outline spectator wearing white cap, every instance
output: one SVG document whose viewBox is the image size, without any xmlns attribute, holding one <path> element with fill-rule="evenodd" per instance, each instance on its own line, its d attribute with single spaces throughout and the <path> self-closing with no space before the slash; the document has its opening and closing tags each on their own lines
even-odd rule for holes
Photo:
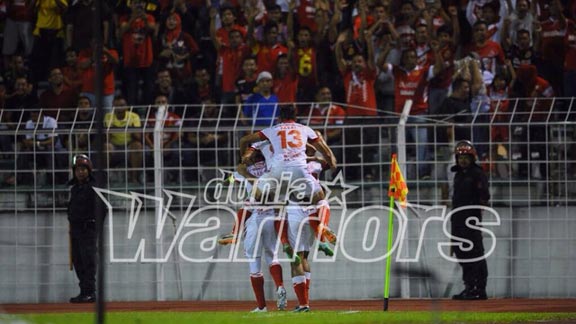
<svg viewBox="0 0 576 324">
<path fill-rule="evenodd" d="M 278 97 L 274 94 L 272 92 L 273 81 L 271 73 L 267 71 L 263 71 L 258 76 L 256 81 L 257 87 L 254 94 L 248 97 L 242 110 L 245 120 L 253 126 L 263 126 L 268 127 L 274 124 L 278 113 Z"/>
</svg>

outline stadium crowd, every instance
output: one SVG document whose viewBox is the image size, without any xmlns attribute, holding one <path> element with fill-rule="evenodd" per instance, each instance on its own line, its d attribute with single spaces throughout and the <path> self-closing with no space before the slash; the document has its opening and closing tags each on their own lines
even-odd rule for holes
<svg viewBox="0 0 576 324">
<path fill-rule="evenodd" d="M 478 109 L 487 122 L 495 113 L 497 120 L 506 121 L 511 98 L 576 97 L 576 2 L 565 0 L 266 0 L 232 0 L 226 3 L 215 0 L 127 0 L 96 2 L 92 0 L 3 0 L 0 4 L 0 17 L 3 27 L 0 91 L 0 129 L 10 129 L 21 123 L 33 128 L 42 117 L 44 128 L 52 128 L 76 122 L 92 113 L 57 112 L 56 108 L 88 109 L 95 104 L 94 61 L 101 60 L 104 68 L 103 104 L 108 113 L 105 120 L 106 125 L 140 127 L 151 120 L 149 109 L 111 109 L 120 106 L 150 106 L 160 102 L 169 104 L 172 126 L 200 112 L 177 108 L 189 104 L 231 104 L 222 111 L 203 112 L 219 116 L 243 117 L 255 126 L 266 125 L 275 114 L 235 104 L 317 103 L 299 106 L 300 116 L 315 116 L 309 122 L 321 124 L 327 115 L 328 124 L 353 124 L 383 123 L 386 112 L 400 112 L 406 99 L 414 100 L 408 123 L 418 124 L 440 115 L 455 115 L 454 122 L 466 123 Z M 475 142 L 507 142 L 511 135 L 534 143 L 545 140 L 548 130 L 537 124 L 511 131 L 506 127 L 449 132 L 438 137 L 446 143 L 473 137 Z M 3 159 L 18 146 L 24 151 L 32 149 L 82 151 L 65 140 L 50 137 L 17 139 L 4 135 L 0 141 Z M 356 163 L 360 148 L 353 146 L 361 139 L 379 141 L 373 127 L 351 129 L 344 133 L 333 130 L 325 136 L 329 145 L 344 141 L 351 145 L 341 161 Z M 545 121 L 552 108 L 560 112 L 568 110 L 568 102 L 538 100 L 534 109 L 534 101 L 520 101 L 514 111 L 527 111 L 532 121 Z M 152 145 L 144 136 L 115 134 L 107 143 L 109 150 L 142 150 Z M 431 159 L 427 143 L 433 132 L 425 127 L 413 127 L 408 133 L 419 144 L 415 154 L 419 163 Z M 94 26 L 91 22 L 95 3 L 102 3 L 103 57 L 94 58 Z M 227 140 L 224 133 L 200 135 L 184 134 L 186 145 L 209 145 Z M 519 153 L 537 159 L 545 159 L 545 148 L 534 145 Z M 143 157 L 119 155 L 133 168 L 141 165 Z M 417 176 L 422 179 L 431 175 L 427 163 L 421 163 Z M 477 148 L 480 160 L 489 155 L 490 148 L 480 144 Z M 8 174 L 0 181 L 9 184 L 15 183 L 14 175 Z M 351 168 L 346 177 L 358 178 L 358 168 Z M 29 113 L 36 108 L 47 109 L 39 116 Z M 165 145 L 172 146 L 176 138 L 167 135 Z M 346 106 L 327 105 L 323 102 L 342 102 Z M 562 114 L 554 113 L 552 119 L 563 119 Z M 373 170 L 364 170 L 363 175 L 369 178 Z M 60 163 L 51 159 L 45 163 Z"/>
</svg>

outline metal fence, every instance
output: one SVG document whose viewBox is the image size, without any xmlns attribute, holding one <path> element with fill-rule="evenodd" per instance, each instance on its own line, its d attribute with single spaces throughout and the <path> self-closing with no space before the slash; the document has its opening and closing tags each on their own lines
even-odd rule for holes
<svg viewBox="0 0 576 324">
<path fill-rule="evenodd" d="M 368 206 L 386 206 L 391 153 L 399 153 L 409 188 L 408 202 L 424 206 L 449 205 L 454 142 L 447 134 L 469 133 L 479 152 L 479 162 L 488 173 L 492 196 L 490 204 L 500 215 L 502 223 L 495 231 L 498 245 L 489 259 L 489 295 L 501 297 L 574 297 L 576 289 L 574 252 L 576 224 L 574 219 L 576 183 L 576 105 L 573 98 L 507 100 L 490 103 L 491 110 L 475 109 L 475 113 L 453 116 L 404 116 L 382 111 L 375 117 L 348 117 L 340 124 L 335 116 L 320 118 L 313 114 L 308 104 L 299 104 L 300 121 L 323 133 L 336 156 L 345 182 L 359 188 L 346 194 L 346 205 L 333 213 L 333 228 L 341 229 L 348 214 Z M 75 279 L 68 269 L 66 208 L 71 157 L 78 153 L 95 155 L 96 125 L 92 109 L 29 111 L 0 111 L 0 252 L 0 292 L 0 302 L 40 302 L 65 300 L 75 292 Z M 109 196 L 118 222 L 107 224 L 107 229 L 117 227 L 122 234 L 134 202 L 127 196 L 164 196 L 167 190 L 197 197 L 191 208 L 197 210 L 210 204 L 217 181 L 225 176 L 222 171 L 233 171 L 239 160 L 238 144 L 240 136 L 265 127 L 241 116 L 238 106 L 204 105 L 200 106 L 140 107 L 115 107 L 111 113 L 122 115 L 124 111 L 139 115 L 140 126 L 104 127 L 106 190 L 129 195 Z M 111 299 L 120 300 L 180 299 L 251 299 L 245 264 L 195 264 L 173 255 L 162 264 L 142 262 L 129 263 L 108 262 Z M 337 253 L 336 264 L 318 264 L 318 287 L 313 298 L 374 298 L 380 296 L 384 261 L 365 264 L 350 262 Z M 433 246 L 444 239 L 440 223 L 426 230 L 424 249 L 418 262 L 409 263 L 405 267 L 428 268 L 439 274 L 440 281 L 431 283 L 409 276 L 393 282 L 391 296 L 426 297 L 436 294 L 430 286 L 459 280 L 450 263 L 441 259 Z M 168 229 L 160 240 L 153 237 L 158 206 L 156 201 L 142 198 L 142 226 L 139 237 L 147 237 L 152 251 L 160 254 L 176 234 Z M 408 210 L 407 255 L 416 253 L 423 222 L 431 212 L 412 208 Z M 359 246 L 363 229 L 361 222 L 348 231 L 346 244 L 358 244 L 345 250 L 360 254 L 364 252 Z M 169 205 L 174 214 L 184 214 L 190 203 L 181 196 Z M 119 251 L 129 255 L 138 242 L 119 237 L 116 241 Z M 211 210 L 198 217 L 204 221 L 215 215 L 223 218 L 223 227 L 231 226 L 232 218 L 222 216 L 219 210 Z M 366 255 L 377 255 L 385 250 L 385 240 L 381 236 L 382 245 Z M 355 289 L 347 289 L 351 277 L 358 278 Z M 185 243 L 193 246 L 203 239 L 198 238 Z M 327 289 L 327 284 L 335 281 L 338 288 Z M 329 180 L 336 176 L 327 172 L 322 179 Z M 223 247 L 213 253 L 226 253 Z"/>
</svg>

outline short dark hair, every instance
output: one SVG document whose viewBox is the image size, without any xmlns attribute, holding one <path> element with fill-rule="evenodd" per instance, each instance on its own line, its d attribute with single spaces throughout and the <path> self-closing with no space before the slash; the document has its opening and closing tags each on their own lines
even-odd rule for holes
<svg viewBox="0 0 576 324">
<path fill-rule="evenodd" d="M 468 83 L 469 83 L 469 81 L 463 78 L 459 77 L 455 79 L 454 79 L 452 83 L 452 86 L 453 90 L 459 90 L 465 82 Z"/>
<path fill-rule="evenodd" d="M 529 37 L 530 35 L 530 31 L 526 29 L 520 29 L 517 31 L 517 35 L 524 34 L 528 34 Z"/>
<path fill-rule="evenodd" d="M 294 104 L 287 104 L 279 106 L 279 116 L 280 120 L 295 120 L 297 116 L 297 112 L 296 107 Z"/>
<path fill-rule="evenodd" d="M 453 29 L 449 26 L 445 24 L 439 27 L 436 33 L 438 35 L 442 33 L 445 33 L 451 36 L 453 35 Z"/>
<path fill-rule="evenodd" d="M 278 24 L 276 22 L 272 21 L 268 21 L 264 26 L 263 28 L 263 32 L 265 35 L 267 34 L 274 28 L 278 29 Z"/>
<path fill-rule="evenodd" d="M 473 28 L 475 28 L 480 25 L 484 25 L 486 28 L 488 25 L 489 24 L 485 21 L 483 20 L 479 20 L 477 21 L 473 24 Z"/>
<path fill-rule="evenodd" d="M 85 99 L 89 101 L 87 102 L 91 103 L 89 104 L 92 105 L 92 101 L 88 96 L 84 95 L 79 95 L 77 101 L 78 103 L 81 100 Z"/>
<path fill-rule="evenodd" d="M 223 15 L 225 11 L 230 11 L 234 16 L 238 16 L 237 15 L 235 8 L 232 5 L 228 4 L 224 4 L 220 6 L 220 15 Z"/>
</svg>

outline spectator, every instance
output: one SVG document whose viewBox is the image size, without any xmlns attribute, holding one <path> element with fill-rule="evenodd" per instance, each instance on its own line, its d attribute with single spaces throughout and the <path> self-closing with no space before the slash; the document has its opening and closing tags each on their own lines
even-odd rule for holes
<svg viewBox="0 0 576 324">
<path fill-rule="evenodd" d="M 264 39 L 261 43 L 255 40 L 253 30 L 254 30 L 255 16 L 258 11 L 254 8 L 250 8 L 247 13 L 249 21 L 248 24 L 248 30 L 247 43 L 250 48 L 252 48 L 252 53 L 255 54 L 259 71 L 273 71 L 275 67 L 278 57 L 282 54 L 287 54 L 288 50 L 285 46 L 278 42 L 277 38 L 278 32 L 278 26 L 274 21 L 267 22 L 263 29 L 264 35 Z"/>
<path fill-rule="evenodd" d="M 274 124 L 279 113 L 278 106 L 278 97 L 272 93 L 273 80 L 271 74 L 266 71 L 262 71 L 258 76 L 256 81 L 258 90 L 248 98 L 242 110 L 243 116 L 243 123 L 250 125 L 253 127 L 258 126 L 261 128 L 270 126 Z"/>
<path fill-rule="evenodd" d="M 429 68 L 422 69 L 417 63 L 417 55 L 415 49 L 406 49 L 402 53 L 400 66 L 388 64 L 382 66 L 383 71 L 394 76 L 395 84 L 395 112 L 399 114 L 402 113 L 406 100 L 412 100 L 412 106 L 410 111 L 410 115 L 407 122 L 415 126 L 408 128 L 408 133 L 412 140 L 416 146 L 416 160 L 418 164 L 418 178 L 422 179 L 426 179 L 430 178 L 430 171 L 429 164 L 424 161 L 428 161 L 428 130 L 424 127 L 419 125 L 427 122 L 425 117 L 428 113 L 428 99 L 427 95 L 430 78 L 438 75 L 444 67 L 441 54 L 439 52 L 439 43 L 435 41 L 430 44 L 434 52 L 435 64 Z"/>
<path fill-rule="evenodd" d="M 535 40 L 534 43 L 537 46 L 535 47 L 531 45 L 532 41 L 528 30 L 520 30 L 516 33 L 517 37 L 517 42 L 511 46 L 508 50 L 506 57 L 511 60 L 513 65 L 515 69 L 518 69 L 520 65 L 527 64 L 532 65 L 536 64 L 537 60 L 537 51 L 535 50 L 539 45 L 539 41 Z"/>
<path fill-rule="evenodd" d="M 66 182 L 67 178 L 67 172 L 61 173 L 56 177 L 56 172 L 60 171 L 64 166 L 66 158 L 65 150 L 59 137 L 55 131 L 58 127 L 57 121 L 53 118 L 49 116 L 45 116 L 41 111 L 35 109 L 30 111 L 30 117 L 25 126 L 25 130 L 35 130 L 34 134 L 27 134 L 22 143 L 22 149 L 25 153 L 18 156 L 20 170 L 32 170 L 32 172 L 23 174 L 22 182 L 26 184 L 33 184 L 33 176 L 39 184 L 62 184 Z M 34 174 L 39 170 L 47 170 L 47 179 L 35 178 Z M 54 179 L 51 175 L 55 175 Z"/>
<path fill-rule="evenodd" d="M 114 67 L 118 64 L 119 60 L 118 54 L 116 50 L 103 47 L 102 52 L 103 55 L 101 59 L 103 67 L 103 92 L 102 103 L 105 110 L 110 111 L 112 107 L 115 93 L 115 80 Z M 82 87 L 81 95 L 89 98 L 93 105 L 96 101 L 94 83 L 95 85 L 95 73 L 96 73 L 94 64 L 95 60 L 95 54 L 92 48 L 88 48 L 81 51 L 78 60 L 78 66 L 81 71 Z"/>
<path fill-rule="evenodd" d="M 486 25 L 486 38 L 500 44 L 503 27 L 503 20 L 508 17 L 508 8 L 505 0 L 495 0 L 493 1 L 486 1 L 482 2 L 478 1 L 469 1 L 466 10 L 466 16 L 470 25 L 475 26 L 480 21 L 484 21 Z"/>
<path fill-rule="evenodd" d="M 62 72 L 64 76 L 64 83 L 68 88 L 72 89 L 78 93 L 82 91 L 83 82 L 82 81 L 82 71 L 78 65 L 78 52 L 72 48 L 68 48 L 66 51 L 66 59 L 65 57 L 66 64 L 62 68 Z"/>
<path fill-rule="evenodd" d="M 157 119 L 161 118 L 162 127 L 165 131 L 161 134 L 162 144 L 162 148 L 164 167 L 175 168 L 179 166 L 179 155 L 177 151 L 179 145 L 178 141 L 180 137 L 179 132 L 174 130 L 182 125 L 181 117 L 172 112 L 168 111 L 168 99 L 164 94 L 156 96 L 153 108 L 149 114 L 147 124 L 150 129 L 154 129 Z M 151 132 L 146 132 L 145 139 L 147 160 L 152 161 L 153 158 L 152 153 L 154 149 L 154 134 Z M 165 173 L 165 180 L 167 183 L 176 179 L 176 173 L 172 170 L 167 170 Z M 158 116 L 158 107 L 163 106 L 165 107 L 164 116 Z M 167 131 L 171 129 L 175 129 L 172 131 Z M 150 165 L 154 165 L 152 162 Z"/>
<path fill-rule="evenodd" d="M 439 53 L 443 66 L 440 72 L 430 80 L 429 103 L 429 115 L 435 115 L 439 113 L 439 107 L 447 96 L 455 71 L 454 64 L 454 60 L 456 53 L 456 47 L 457 43 L 453 42 L 455 40 L 452 29 L 448 26 L 445 25 L 438 28 Z"/>
<path fill-rule="evenodd" d="M 220 8 L 220 13 L 221 27 L 216 30 L 216 37 L 222 45 L 227 46 L 229 45 L 229 34 L 231 30 L 237 30 L 241 33 L 243 38 L 246 38 L 247 34 L 246 28 L 236 23 L 237 17 L 233 6 L 227 5 L 222 5 Z M 216 19 L 216 17 L 211 15 L 211 19 Z M 211 22 L 211 24 L 216 22 Z"/>
<path fill-rule="evenodd" d="M 6 121 L 12 123 L 20 123 L 29 119 L 29 110 L 38 106 L 38 97 L 33 92 L 33 86 L 28 82 L 27 77 L 24 76 L 15 78 L 14 91 L 6 101 L 5 112 Z"/>
<path fill-rule="evenodd" d="M 562 5 L 559 0 L 551 0 L 549 8 L 549 17 L 544 19 L 544 12 L 540 17 L 542 27 L 533 31 L 540 34 L 540 47 L 539 51 L 541 55 L 540 63 L 538 66 L 538 73 L 551 84 L 556 95 L 562 96 L 564 64 L 565 54 L 566 49 L 564 40 L 566 31 L 566 18 L 563 13 Z"/>
<path fill-rule="evenodd" d="M 277 4 L 271 4 L 266 10 L 266 14 L 262 20 L 263 24 L 255 28 L 256 40 L 261 42 L 264 41 L 264 25 L 268 22 L 274 22 L 278 27 L 277 42 L 286 46 L 291 39 L 291 35 L 289 35 L 289 29 L 286 23 L 284 23 L 282 19 L 283 17 L 281 7 Z M 293 12 L 289 10 L 287 14 L 289 15 Z M 290 0 L 287 2 L 294 2 L 294 0 Z"/>
<path fill-rule="evenodd" d="M 294 70 L 294 60 L 291 59 L 291 52 L 294 50 L 290 48 L 288 56 L 284 54 L 278 57 L 276 67 L 273 78 L 274 79 L 273 86 L 273 92 L 278 98 L 278 103 L 293 103 L 297 102 L 297 95 L 299 82 L 299 78 L 297 74 Z"/>
<path fill-rule="evenodd" d="M 158 61 L 161 68 L 168 69 L 178 82 L 183 85 L 187 84 L 192 76 L 192 56 L 199 52 L 199 48 L 193 37 L 189 34 L 182 31 L 182 22 L 179 14 L 175 12 L 170 14 L 166 20 L 164 32 L 159 35 L 158 49 L 159 47 Z"/>
<path fill-rule="evenodd" d="M 255 57 L 249 56 L 245 57 L 242 63 L 242 69 L 241 76 L 236 81 L 235 87 L 236 99 L 236 104 L 241 104 L 245 103 L 248 98 L 253 94 L 255 90 L 257 85 L 256 80 L 258 75 L 256 61 Z"/>
<path fill-rule="evenodd" d="M 493 76 L 496 72 L 496 70 L 499 66 L 504 65 L 505 55 L 499 43 L 495 42 L 488 38 L 487 31 L 487 23 L 480 20 L 475 23 L 473 27 L 473 43 L 469 48 L 467 53 L 473 52 L 477 54 L 483 70 L 489 71 Z"/>
<path fill-rule="evenodd" d="M 95 134 L 91 135 L 88 133 L 90 130 L 94 131 L 95 127 L 94 123 L 95 111 L 89 98 L 85 96 L 80 96 L 77 101 L 77 110 L 72 123 L 73 135 L 65 138 L 70 138 L 71 142 L 65 145 L 71 151 L 75 153 L 86 152 L 91 152 L 95 151 Z"/>
<path fill-rule="evenodd" d="M 91 47 L 90 41 L 95 37 L 93 27 L 94 23 L 91 23 L 94 13 L 94 0 L 80 0 L 73 3 L 69 9 L 66 16 L 66 48 L 70 47 L 78 51 Z M 109 20 L 112 13 L 106 2 L 96 2 L 100 6 L 102 21 L 101 26 L 102 30 L 103 44 L 109 44 L 109 32 L 110 24 Z"/>
<path fill-rule="evenodd" d="M 51 68 L 48 80 L 49 84 L 49 88 L 42 93 L 39 98 L 40 106 L 44 109 L 49 108 L 45 112 L 46 115 L 56 118 L 61 122 L 70 121 L 73 117 L 73 113 L 71 110 L 67 110 L 64 108 L 73 108 L 76 106 L 78 94 L 73 90 L 65 86 L 62 72 L 60 68 Z"/>
<path fill-rule="evenodd" d="M 212 84 L 210 74 L 206 67 L 198 67 L 194 72 L 194 78 L 190 88 L 190 97 L 193 98 L 190 103 L 196 104 L 200 104 L 209 101 L 214 102 L 218 96 Z M 227 112 L 227 116 L 235 114 L 228 114 Z"/>
<path fill-rule="evenodd" d="M 450 123 L 445 126 L 441 124 L 435 128 L 436 132 L 436 143 L 438 146 L 436 152 L 436 159 L 443 162 L 437 164 L 435 171 L 437 180 L 446 180 L 450 183 L 452 178 L 449 171 L 453 155 L 452 143 L 471 139 L 471 128 L 470 123 L 472 119 L 471 114 L 470 95 L 471 91 L 469 71 L 465 75 L 457 76 L 452 83 L 452 94 L 444 100 L 439 108 L 437 117 L 441 120 Z M 450 195 L 448 183 L 441 181 L 441 194 L 442 200 L 448 200 Z M 466 65 L 465 69 L 469 69 Z"/>
<path fill-rule="evenodd" d="M 32 6 L 33 2 L 22 0 L 14 0 L 10 1 L 6 1 L 6 20 L 3 32 L 3 48 L 2 52 L 5 57 L 5 66 L 7 65 L 9 56 L 15 55 L 17 50 L 21 42 L 24 51 L 24 55 L 28 56 L 31 54 L 33 46 L 33 38 L 32 31 L 34 15 Z"/>
<path fill-rule="evenodd" d="M 472 121 L 474 124 L 472 131 L 472 140 L 474 140 L 477 153 L 480 160 L 485 161 L 488 159 L 489 145 L 490 136 L 489 133 L 490 129 L 488 124 L 491 122 L 490 113 L 490 100 L 488 96 L 488 87 L 492 82 L 494 78 L 494 74 L 485 68 L 484 64 L 476 58 L 471 60 L 470 58 L 468 66 L 471 77 L 471 111 L 474 116 Z"/>
<path fill-rule="evenodd" d="M 171 105 L 171 110 L 177 114 L 181 115 L 179 112 L 184 109 L 181 105 L 189 104 L 190 100 L 188 94 L 182 90 L 183 89 L 176 84 L 175 85 L 170 73 L 167 69 L 161 69 L 157 72 L 156 82 L 155 80 L 156 88 L 154 94 L 155 98 L 161 95 L 167 96 L 168 101 Z"/>
<path fill-rule="evenodd" d="M 65 32 L 63 19 L 63 15 L 68 8 L 68 0 L 37 0 L 35 4 L 36 8 L 36 13 L 35 28 L 33 32 L 34 37 L 34 44 L 33 51 L 30 58 L 31 66 L 35 80 L 44 80 L 48 73 L 48 68 L 62 65 Z"/>
<path fill-rule="evenodd" d="M 301 26 L 297 34 L 297 45 L 295 49 L 291 49 L 296 64 L 295 69 L 298 75 L 298 96 L 297 98 L 299 102 L 311 102 L 314 97 L 314 92 L 318 86 L 318 79 L 317 70 L 318 66 L 317 61 L 317 46 L 319 39 L 313 39 L 311 29 Z"/>
<path fill-rule="evenodd" d="M 145 2 L 141 0 L 133 0 L 130 6 L 130 14 L 120 18 L 120 34 L 122 38 L 123 65 L 124 69 L 123 81 L 126 85 L 127 101 L 129 104 L 134 105 L 144 102 L 150 102 L 153 89 L 153 65 L 154 61 L 153 46 L 153 36 L 156 29 L 156 22 L 154 16 L 146 13 Z M 143 87 L 141 88 L 143 100 L 139 100 L 139 82 L 143 81 Z"/>
<path fill-rule="evenodd" d="M 217 64 L 217 82 L 220 86 L 220 91 L 222 94 L 221 103 L 226 104 L 231 104 L 235 103 L 235 82 L 239 77 L 243 60 L 246 57 L 250 54 L 250 49 L 244 44 L 244 40 L 241 32 L 237 29 L 231 29 L 228 38 L 228 44 L 222 42 L 222 40 L 216 36 L 215 17 L 217 10 L 213 7 L 210 12 L 211 18 L 211 24 L 210 29 L 212 42 L 218 54 Z"/>
<path fill-rule="evenodd" d="M 343 58 L 342 45 L 346 39 L 346 33 L 341 33 L 336 43 L 336 57 L 339 70 L 344 81 L 346 100 L 348 107 L 346 112 L 348 117 L 347 124 L 352 125 L 366 125 L 371 123 L 369 117 L 371 117 L 372 123 L 378 122 L 373 117 L 377 115 L 376 106 L 375 90 L 374 86 L 376 79 L 376 71 L 373 47 L 370 31 L 368 31 L 363 35 L 365 40 L 371 40 L 365 42 L 367 50 L 367 59 L 360 53 L 354 54 L 351 65 L 347 65 Z M 361 128 L 358 126 L 346 130 L 345 141 L 349 149 L 345 155 L 345 163 L 348 167 L 346 171 L 346 177 L 350 180 L 357 180 L 362 176 L 358 173 L 360 169 L 356 164 L 361 162 L 360 157 L 362 155 L 362 160 L 366 166 L 374 160 L 374 146 L 379 142 L 377 128 L 368 126 Z M 364 169 L 364 178 L 369 179 L 374 178 L 374 170 L 368 167 Z"/>
<path fill-rule="evenodd" d="M 228 148 L 228 134 L 225 132 L 217 131 L 217 127 L 223 127 L 230 126 L 226 121 L 219 118 L 221 114 L 217 106 L 212 104 L 212 102 L 204 102 L 207 104 L 202 106 L 201 119 L 187 119 L 186 123 L 188 127 L 198 128 L 198 130 L 190 132 L 184 134 L 184 139 L 182 155 L 182 163 L 184 171 L 184 178 L 188 181 L 195 181 L 200 180 L 205 182 L 219 175 L 214 166 L 229 165 L 230 161 L 227 160 L 231 157 L 231 153 L 224 148 Z M 200 131 L 199 128 L 208 129 L 212 129 L 215 131 Z"/>
<path fill-rule="evenodd" d="M 107 129 L 115 128 L 124 129 L 124 132 L 113 132 L 108 135 L 109 153 L 112 153 L 112 166 L 116 166 L 128 162 L 128 182 L 135 183 L 141 181 L 139 171 L 142 166 L 142 137 L 140 131 L 137 129 L 142 127 L 139 115 L 128 110 L 126 99 L 120 96 L 115 96 L 113 104 L 113 111 L 106 114 L 104 118 L 104 124 Z"/>
<path fill-rule="evenodd" d="M 322 86 L 317 89 L 315 99 L 315 103 L 310 106 L 308 110 L 298 115 L 303 121 L 302 123 L 316 129 L 324 129 L 323 136 L 336 157 L 337 161 L 342 161 L 343 133 L 341 126 L 343 126 L 346 118 L 346 111 L 341 107 L 333 103 L 332 92 L 328 86 Z M 331 128 L 326 128 L 326 126 L 331 126 Z"/>
<path fill-rule="evenodd" d="M 515 81 L 515 73 L 511 63 L 508 59 L 507 61 L 507 69 L 499 71 L 494 77 L 492 83 L 488 88 L 488 95 L 490 99 L 490 121 L 492 124 L 490 128 L 490 153 L 488 157 L 490 161 L 489 166 L 490 171 L 495 176 L 505 179 L 509 178 L 509 166 L 503 161 L 508 159 L 509 127 L 510 118 L 509 105 L 509 95 Z"/>
<path fill-rule="evenodd" d="M 548 137 L 545 122 L 549 120 L 552 113 L 553 103 L 551 99 L 554 95 L 554 91 L 550 83 L 543 78 L 538 76 L 538 72 L 535 66 L 531 65 L 522 65 L 517 72 L 517 77 L 513 91 L 513 96 L 520 98 L 533 98 L 533 100 L 522 100 L 519 102 L 520 106 L 515 109 L 520 113 L 516 114 L 513 122 L 518 123 L 527 123 L 525 127 L 518 125 L 514 131 L 516 139 L 514 142 L 529 143 L 516 148 L 521 150 L 514 152 L 517 158 L 521 158 L 524 163 L 520 164 L 518 169 L 519 176 L 524 177 L 529 176 L 534 179 L 546 178 L 546 163 L 541 163 L 547 160 L 546 149 L 545 143 Z"/>
<path fill-rule="evenodd" d="M 517 0 L 515 10 L 507 17 L 504 20 L 501 39 L 501 44 L 504 49 L 508 49 L 514 44 L 518 43 L 518 36 L 519 31 L 523 30 L 528 32 L 528 38 L 534 35 L 533 28 L 535 22 L 537 22 L 531 12 L 530 3 L 535 6 L 534 1 L 529 2 L 528 0 Z"/>
<path fill-rule="evenodd" d="M 29 68 L 26 64 L 23 55 L 19 54 L 12 55 L 12 57 L 8 66 L 4 72 L 3 77 L 9 94 L 15 90 L 15 85 L 17 77 L 25 77 L 30 84 L 31 87 L 35 87 L 34 86 L 32 75 Z"/>
<path fill-rule="evenodd" d="M 317 26 L 315 21 L 316 15 L 316 10 L 317 4 L 320 5 L 320 1 L 316 2 L 312 0 L 301 0 L 297 2 L 294 0 L 288 0 L 289 5 L 290 7 L 290 1 L 297 3 L 296 12 L 297 22 L 298 26 L 302 27 L 306 27 L 313 32 L 317 32 Z"/>
<path fill-rule="evenodd" d="M 425 69 L 434 63 L 434 54 L 429 44 L 430 39 L 429 35 L 428 26 L 423 24 L 419 24 L 415 29 L 415 47 L 417 55 L 417 64 L 420 68 Z"/>
<path fill-rule="evenodd" d="M 414 48 L 415 44 L 415 35 L 416 33 L 414 28 L 418 20 L 418 14 L 415 5 L 411 2 L 402 2 L 400 9 L 400 14 L 397 18 L 395 28 L 399 36 L 399 51 L 410 48 Z"/>
<path fill-rule="evenodd" d="M 5 185 L 14 185 L 16 181 L 16 178 L 12 172 L 7 170 L 14 170 L 15 167 L 14 162 L 17 158 L 15 153 L 16 135 L 2 134 L 0 137 L 0 160 L 2 167 L 5 171 L 4 170 L 0 171 L 0 186 Z M 16 126 L 9 123 L 6 117 L 4 106 L 0 106 L 0 131 L 4 132 L 12 129 Z M 0 85 L 0 91 L 2 91 L 3 85 Z"/>
</svg>

